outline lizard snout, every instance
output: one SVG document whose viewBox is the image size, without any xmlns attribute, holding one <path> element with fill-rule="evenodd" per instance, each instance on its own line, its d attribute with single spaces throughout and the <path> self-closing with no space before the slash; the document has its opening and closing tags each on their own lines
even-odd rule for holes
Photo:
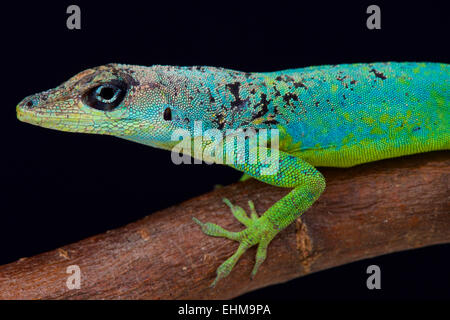
<svg viewBox="0 0 450 320">
<path fill-rule="evenodd" d="M 38 103 L 39 99 L 34 95 L 29 97 L 28 97 L 23 100 L 23 101 L 19 103 L 18 107 L 25 109 L 32 109 L 38 105 Z"/>
</svg>

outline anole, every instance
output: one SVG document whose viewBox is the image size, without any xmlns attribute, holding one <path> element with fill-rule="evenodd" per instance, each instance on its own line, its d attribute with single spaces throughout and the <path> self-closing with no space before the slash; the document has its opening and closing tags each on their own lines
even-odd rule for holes
<svg viewBox="0 0 450 320">
<path fill-rule="evenodd" d="M 252 129 L 258 137 L 264 129 L 275 129 L 279 134 L 279 150 L 276 170 L 266 174 L 263 169 L 267 165 L 258 157 L 259 153 L 274 150 L 270 144 L 254 156 L 247 150 L 250 144 L 230 145 L 225 139 L 218 150 L 228 157 L 229 150 L 242 151 L 243 158 L 230 157 L 226 164 L 252 177 L 269 184 L 293 189 L 259 217 L 250 201 L 251 214 L 225 200 L 234 215 L 246 228 L 239 232 L 230 232 L 215 224 L 196 221 L 207 235 L 227 238 L 240 242 L 236 252 L 217 269 L 217 275 L 212 285 L 229 274 L 243 253 L 251 246 L 257 245 L 256 261 L 252 273 L 252 277 L 266 258 L 266 250 L 272 239 L 310 207 L 325 189 L 325 179 L 315 166 L 348 167 L 382 159 L 435 150 L 445 150 L 450 148 L 450 69 L 448 64 L 436 63 L 386 63 L 330 65 L 263 73 L 250 73 L 212 67 L 141 66 L 110 64 L 83 71 L 56 88 L 26 98 L 16 107 L 19 120 L 45 127 L 65 131 L 112 135 L 159 148 L 170 150 L 179 142 L 171 138 L 176 129 L 186 129 L 196 140 L 194 125 L 200 121 L 204 130 L 217 128 L 225 137 L 230 129 Z M 184 151 L 193 156 L 194 150 Z M 207 144 L 200 144 L 201 152 Z"/>
</svg>

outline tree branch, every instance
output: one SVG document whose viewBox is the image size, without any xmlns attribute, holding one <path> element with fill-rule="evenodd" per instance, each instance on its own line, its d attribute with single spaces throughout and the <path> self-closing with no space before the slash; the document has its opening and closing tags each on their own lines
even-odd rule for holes
<svg viewBox="0 0 450 320">
<path fill-rule="evenodd" d="M 249 280 L 254 261 L 255 248 L 250 249 L 241 259 L 227 279 L 222 281 L 213 290 L 208 287 L 214 278 L 216 268 L 237 249 L 237 243 L 224 239 L 205 236 L 192 220 L 193 215 L 203 221 L 213 222 L 231 230 L 241 230 L 243 226 L 237 222 L 220 198 L 225 197 L 248 210 L 247 200 L 254 200 L 258 212 L 262 213 L 290 190 L 273 187 L 253 180 L 231 185 L 153 214 L 123 227 L 30 258 L 26 258 L 0 267 L 0 299 L 228 299 L 267 285 L 283 282 L 306 274 L 366 258 L 397 251 L 450 242 L 450 207 L 449 198 L 450 158 L 448 152 L 434 152 L 425 154 L 376 162 L 347 169 L 321 169 L 327 180 L 327 190 L 308 212 L 274 239 L 268 250 L 268 258 L 253 281 Z M 81 270 L 81 289 L 69 290 L 66 285 L 67 278 L 66 267 L 77 264 Z"/>
</svg>

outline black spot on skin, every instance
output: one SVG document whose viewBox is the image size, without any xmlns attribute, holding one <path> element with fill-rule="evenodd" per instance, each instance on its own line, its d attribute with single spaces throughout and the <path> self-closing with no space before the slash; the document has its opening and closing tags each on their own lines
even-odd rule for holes
<svg viewBox="0 0 450 320">
<path fill-rule="evenodd" d="M 387 79 L 386 78 L 386 76 L 381 72 L 379 72 L 373 68 L 368 72 L 372 72 L 376 75 L 375 76 L 383 80 Z"/>
<path fill-rule="evenodd" d="M 319 106 L 319 102 L 317 100 L 315 103 L 316 108 L 317 107 Z"/>
<path fill-rule="evenodd" d="M 223 115 L 224 114 L 217 114 L 215 119 L 213 119 L 213 122 L 217 124 L 218 129 L 221 130 L 224 128 L 225 124 L 225 119 Z"/>
<path fill-rule="evenodd" d="M 278 106 L 275 106 L 274 109 L 274 114 L 279 114 Z"/>
<path fill-rule="evenodd" d="M 236 108 L 240 111 L 245 108 L 246 105 L 249 101 L 249 99 L 242 100 L 239 94 L 239 90 L 241 83 L 239 82 L 235 82 L 231 84 L 226 84 L 226 87 L 234 97 L 235 100 L 230 103 L 232 108 Z"/>
<path fill-rule="evenodd" d="M 265 124 L 276 124 L 280 123 L 276 120 L 272 119 L 270 120 L 266 120 L 262 122 Z"/>
<path fill-rule="evenodd" d="M 274 96 L 276 97 L 281 96 L 281 95 L 280 91 L 275 87 L 277 86 L 273 86 L 273 88 L 275 92 Z"/>
<path fill-rule="evenodd" d="M 135 71 L 129 68 L 126 68 L 122 67 L 121 69 L 122 71 L 130 74 L 134 74 L 135 72 Z M 109 65 L 112 66 L 112 64 Z"/>
<path fill-rule="evenodd" d="M 340 81 L 344 86 L 346 88 L 348 88 L 348 84 L 345 82 L 343 81 L 347 78 L 349 77 L 347 75 L 343 76 L 339 75 L 336 78 L 336 80 Z M 341 74 L 342 72 L 343 71 L 338 72 Z"/>
<path fill-rule="evenodd" d="M 356 80 L 351 80 L 350 83 L 351 84 L 353 85 L 356 84 Z"/>
<path fill-rule="evenodd" d="M 277 76 L 275 79 L 275 80 L 285 82 L 294 82 L 295 79 L 292 77 L 287 75 L 283 75 L 281 76 Z"/>
<path fill-rule="evenodd" d="M 345 94 L 343 94 L 343 98 L 345 101 L 346 97 Z"/>
<path fill-rule="evenodd" d="M 233 83 L 229 83 L 224 87 L 228 88 L 233 96 L 235 101 L 242 99 L 239 96 L 239 88 L 241 85 L 241 83 L 240 82 L 237 82 Z"/>
<path fill-rule="evenodd" d="M 305 88 L 306 91 L 307 89 L 309 88 L 300 81 L 297 82 L 294 82 L 293 84 L 295 88 L 297 88 L 301 87 Z"/>
<path fill-rule="evenodd" d="M 256 89 L 254 87 L 250 92 L 251 94 L 255 94 L 256 93 Z"/>
<path fill-rule="evenodd" d="M 298 101 L 298 96 L 296 94 L 290 93 L 285 93 L 287 94 L 283 95 L 283 99 L 286 103 L 286 104 L 290 105 L 290 101 L 291 99 L 295 101 Z"/>
<path fill-rule="evenodd" d="M 260 106 L 261 106 L 261 110 L 260 110 L 256 113 L 252 115 L 252 120 L 259 118 L 266 114 L 268 111 L 268 106 L 271 100 L 267 100 L 267 98 L 266 94 L 262 93 L 261 96 L 261 101 L 253 107 L 256 109 Z"/>
<path fill-rule="evenodd" d="M 287 75 L 285 76 L 286 80 L 286 81 L 291 82 L 293 82 L 295 79 L 292 77 Z"/>
<path fill-rule="evenodd" d="M 248 98 L 244 99 L 246 100 L 242 100 L 234 105 L 232 101 L 232 107 L 235 107 L 238 112 L 245 110 L 247 106 L 250 102 L 250 99 Z"/>
<path fill-rule="evenodd" d="M 412 131 L 414 132 L 417 131 L 421 129 L 421 127 L 415 127 L 415 129 L 414 127 Z"/>
<path fill-rule="evenodd" d="M 209 101 L 211 104 L 215 103 L 215 99 L 212 95 L 211 91 L 208 87 Z"/>
</svg>

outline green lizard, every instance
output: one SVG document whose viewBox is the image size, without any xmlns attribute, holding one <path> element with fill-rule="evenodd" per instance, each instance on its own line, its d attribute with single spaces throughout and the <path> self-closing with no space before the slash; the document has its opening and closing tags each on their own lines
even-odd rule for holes
<svg viewBox="0 0 450 320">
<path fill-rule="evenodd" d="M 381 63 L 323 66 L 264 73 L 248 73 L 212 67 L 139 66 L 111 64 L 83 71 L 58 87 L 26 98 L 17 107 L 17 116 L 22 121 L 49 128 L 66 131 L 112 135 L 159 148 L 171 150 L 179 143 L 171 137 L 180 128 L 188 131 L 195 142 L 203 137 L 195 131 L 195 123 L 201 122 L 203 129 L 216 129 L 225 136 L 233 129 L 251 129 L 259 140 L 264 129 L 275 129 L 279 137 L 279 147 L 276 170 L 266 173 L 267 164 L 260 156 L 263 152 L 275 151 L 275 146 L 268 145 L 253 153 L 247 138 L 240 145 L 227 140 L 217 145 L 227 164 L 261 181 L 280 187 L 293 188 L 291 192 L 274 204 L 259 218 L 255 212 L 253 203 L 249 202 L 251 210 L 250 218 L 242 209 L 226 201 L 235 217 L 247 227 L 239 232 L 230 232 L 217 225 L 194 220 L 207 235 L 223 237 L 240 242 L 236 252 L 217 269 L 217 275 L 212 285 L 229 274 L 241 255 L 251 246 L 258 245 L 255 264 L 252 273 L 253 277 L 266 257 L 266 249 L 273 238 L 311 206 L 325 189 L 325 179 L 315 166 L 348 167 L 381 159 L 435 150 L 450 149 L 450 102 L 449 65 L 436 63 Z M 189 155 L 205 150 L 212 141 L 184 150 Z"/>
</svg>

